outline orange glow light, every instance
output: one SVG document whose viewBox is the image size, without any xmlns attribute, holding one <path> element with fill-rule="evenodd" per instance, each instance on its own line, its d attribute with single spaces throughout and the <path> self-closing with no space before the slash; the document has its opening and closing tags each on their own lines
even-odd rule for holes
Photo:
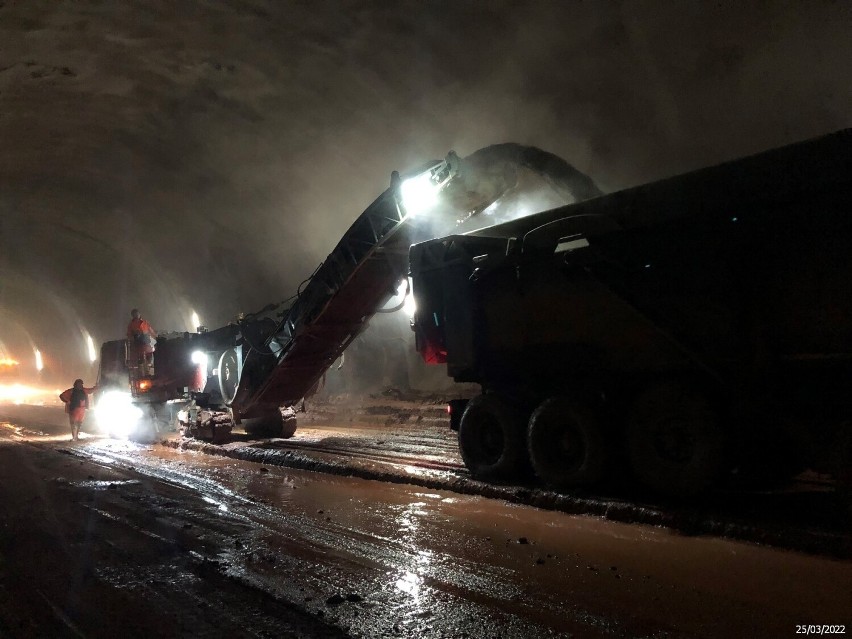
<svg viewBox="0 0 852 639">
<path fill-rule="evenodd" d="M 8 402 L 16 404 L 44 404 L 46 400 L 52 403 L 57 403 L 57 397 L 60 391 L 56 389 L 40 388 L 16 383 L 14 384 L 0 384 L 0 402 Z"/>
<path fill-rule="evenodd" d="M 0 358 L 0 366 L 9 367 L 18 366 L 19 362 L 13 359 L 9 358 Z"/>
</svg>

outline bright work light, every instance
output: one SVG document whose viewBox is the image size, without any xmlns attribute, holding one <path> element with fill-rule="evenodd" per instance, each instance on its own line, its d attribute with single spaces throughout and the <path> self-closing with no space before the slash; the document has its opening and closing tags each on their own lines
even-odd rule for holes
<svg viewBox="0 0 852 639">
<path fill-rule="evenodd" d="M 433 181 L 431 170 L 403 181 L 400 186 L 400 193 L 403 205 L 406 211 L 409 215 L 416 215 L 429 209 L 435 205 L 437 201 L 440 186 Z"/>
<path fill-rule="evenodd" d="M 457 173 L 459 160 L 453 151 L 449 153 L 446 160 L 437 163 L 421 173 L 406 179 L 399 186 L 399 197 L 407 215 L 414 216 L 430 209 L 437 203 L 439 193 Z"/>
<path fill-rule="evenodd" d="M 195 364 L 204 365 L 202 366 L 206 367 L 208 361 L 208 357 L 206 353 L 202 351 L 194 351 L 191 355 L 191 361 Z"/>
<path fill-rule="evenodd" d="M 129 393 L 118 391 L 108 391 L 98 398 L 94 410 L 97 422 L 101 429 L 114 436 L 126 438 L 142 416 L 142 410 L 133 404 Z"/>
</svg>

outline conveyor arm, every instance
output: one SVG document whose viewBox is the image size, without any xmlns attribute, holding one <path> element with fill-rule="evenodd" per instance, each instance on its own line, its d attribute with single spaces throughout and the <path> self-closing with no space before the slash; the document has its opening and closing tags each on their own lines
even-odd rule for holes
<svg viewBox="0 0 852 639">
<path fill-rule="evenodd" d="M 261 351 L 250 347 L 244 354 L 238 387 L 231 405 L 241 416 L 250 417 L 272 406 L 293 405 L 307 395 L 325 372 L 366 325 L 371 316 L 394 294 L 401 279 L 407 275 L 409 245 L 430 238 L 431 224 L 412 214 L 412 207 L 402 196 L 405 180 L 394 171 L 390 187 L 363 212 L 317 270 Z M 407 177 L 436 190 L 443 188 L 456 173 L 455 157 L 452 153 L 447 160 L 433 163 L 426 170 Z"/>
</svg>

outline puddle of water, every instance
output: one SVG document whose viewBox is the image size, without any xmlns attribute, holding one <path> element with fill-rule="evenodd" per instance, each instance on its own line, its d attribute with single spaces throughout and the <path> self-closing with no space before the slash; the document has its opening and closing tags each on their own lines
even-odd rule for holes
<svg viewBox="0 0 852 639">
<path fill-rule="evenodd" d="M 141 483 L 139 480 L 82 480 L 84 481 L 70 482 L 70 485 L 89 489 L 100 490 L 118 487 L 122 486 L 137 485 Z"/>
<path fill-rule="evenodd" d="M 211 504 L 217 507 L 221 511 L 226 512 L 230 511 L 227 505 L 220 501 L 216 500 L 212 498 L 207 495 L 202 495 L 202 499 L 207 503 Z"/>
<path fill-rule="evenodd" d="M 0 422 L 0 427 L 2 427 L 13 432 L 16 436 L 21 438 L 34 437 L 43 437 L 47 436 L 46 433 L 40 430 L 35 430 L 18 425 L 7 421 Z"/>
</svg>

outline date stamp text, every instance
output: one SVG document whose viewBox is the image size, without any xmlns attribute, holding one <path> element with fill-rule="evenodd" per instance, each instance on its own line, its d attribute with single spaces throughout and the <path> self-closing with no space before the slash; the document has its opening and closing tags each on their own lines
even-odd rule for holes
<svg viewBox="0 0 852 639">
<path fill-rule="evenodd" d="M 829 634 L 846 634 L 846 625 L 824 625 L 814 624 L 800 625 L 796 624 L 796 634 L 814 635 Z"/>
</svg>

